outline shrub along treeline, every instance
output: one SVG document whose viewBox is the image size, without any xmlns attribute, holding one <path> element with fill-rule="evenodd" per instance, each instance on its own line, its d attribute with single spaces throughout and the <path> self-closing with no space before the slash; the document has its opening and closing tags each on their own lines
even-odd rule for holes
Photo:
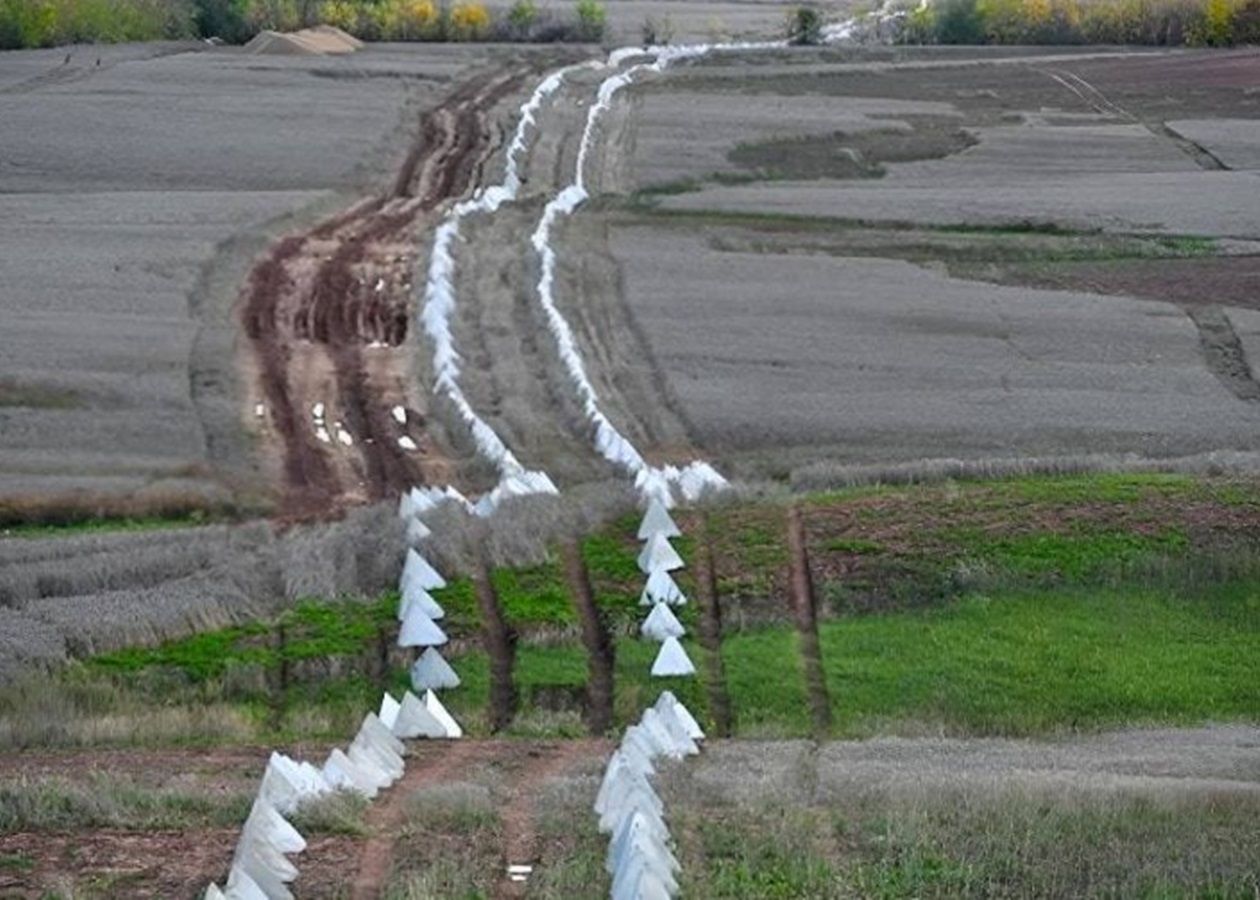
<svg viewBox="0 0 1260 900">
<path fill-rule="evenodd" d="M 905 43 L 966 44 L 1119 44 L 1215 46 L 1260 43 L 1260 0 L 936 0 L 907 12 L 898 39 Z"/>
<path fill-rule="evenodd" d="M 47 47 L 80 42 L 113 42 L 216 37 L 230 43 L 243 43 L 262 30 L 288 31 L 319 24 L 335 25 L 365 40 L 410 41 L 488 40 L 553 42 L 602 40 L 606 13 L 599 0 L 578 0 L 570 16 L 539 9 L 533 0 L 518 0 L 506 11 L 493 11 L 478 0 L 454 0 L 449 5 L 438 0 L 0 0 L 0 49 Z"/>
</svg>

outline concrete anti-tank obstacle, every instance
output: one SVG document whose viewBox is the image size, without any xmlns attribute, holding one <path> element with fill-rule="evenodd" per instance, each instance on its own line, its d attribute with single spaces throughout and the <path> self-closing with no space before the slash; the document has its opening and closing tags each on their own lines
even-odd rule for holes
<svg viewBox="0 0 1260 900">
<path fill-rule="evenodd" d="M 418 549 L 422 542 L 432 535 L 431 529 L 421 520 L 417 516 L 412 516 L 406 519 L 405 541 L 410 548 Z"/>
<path fill-rule="evenodd" d="M 376 797 L 379 790 L 378 770 L 366 771 L 352 760 L 339 748 L 333 748 L 323 767 L 324 776 L 339 789 L 352 790 L 370 800 Z"/>
<path fill-rule="evenodd" d="M 686 604 L 687 599 L 669 572 L 663 569 L 658 569 L 649 574 L 646 584 L 640 596 L 640 605 L 647 607 L 663 602 L 673 606 L 681 606 Z"/>
<path fill-rule="evenodd" d="M 694 666 L 683 648 L 676 638 L 670 637 L 664 641 L 652 666 L 650 674 L 655 677 L 691 676 L 695 674 Z"/>
<path fill-rule="evenodd" d="M 351 744 L 346 753 L 346 757 L 360 775 L 372 788 L 373 796 L 382 789 L 389 787 L 395 780 L 384 766 L 378 756 L 360 744 Z"/>
<path fill-rule="evenodd" d="M 203 895 L 203 900 L 227 900 L 227 896 L 223 892 L 215 883 L 211 883 L 206 889 Z"/>
<path fill-rule="evenodd" d="M 681 724 L 689 736 L 696 741 L 705 739 L 705 734 L 689 711 L 675 696 L 671 691 L 666 690 L 662 692 L 654 706 L 658 712 L 670 714 Z"/>
<path fill-rule="evenodd" d="M 434 648 L 428 647 L 420 656 L 412 667 L 410 674 L 413 688 L 417 691 L 451 689 L 460 686 L 460 680 L 457 674 L 441 655 Z"/>
<path fill-rule="evenodd" d="M 650 708 L 645 711 L 641 723 L 642 727 L 664 748 L 665 755 L 675 759 L 680 759 L 687 755 L 694 755 L 698 752 L 698 748 L 688 736 L 674 731 L 664 717 L 654 709 Z"/>
<path fill-rule="evenodd" d="M 642 624 L 640 630 L 643 637 L 660 642 L 673 638 L 681 637 L 686 633 L 684 628 L 667 604 L 662 602 L 655 604 L 652 610 Z"/>
<path fill-rule="evenodd" d="M 306 849 L 307 843 L 294 826 L 278 812 L 265 798 L 258 797 L 254 804 L 242 830 L 242 836 L 248 835 L 255 840 L 265 842 L 281 853 L 286 854 L 300 853 Z"/>
<path fill-rule="evenodd" d="M 387 693 L 383 699 L 382 722 L 388 726 L 396 737 L 407 739 L 422 738 L 441 739 L 449 737 L 446 726 L 433 715 L 419 698 L 411 692 L 407 691 L 401 704 L 396 701 Z M 390 713 L 388 717 L 384 714 L 384 706 L 388 702 L 390 706 Z"/>
<path fill-rule="evenodd" d="M 416 604 L 412 604 L 408 609 L 402 622 L 398 639 L 398 645 L 404 647 L 422 647 L 439 646 L 448 642 L 448 638 L 444 631 Z"/>
<path fill-rule="evenodd" d="M 683 568 L 684 562 L 664 536 L 660 534 L 652 535 L 638 558 L 638 564 L 641 570 L 648 575 L 655 571 L 661 570 L 670 571 Z"/>
<path fill-rule="evenodd" d="M 296 879 L 298 870 L 281 855 L 273 852 L 269 853 L 265 845 L 238 846 L 233 865 L 234 869 L 248 876 L 269 900 L 292 900 L 293 896 L 286 885 Z M 232 879 L 229 875 L 229 886 Z"/>
<path fill-rule="evenodd" d="M 663 504 L 654 499 L 649 504 L 637 532 L 637 538 L 641 541 L 646 541 L 658 533 L 668 539 L 681 536 L 681 532 Z"/>
<path fill-rule="evenodd" d="M 407 612 L 413 607 L 417 607 L 433 620 L 439 620 L 445 617 L 444 610 L 428 591 L 418 586 L 413 583 L 402 589 L 398 611 L 399 622 L 405 619 Z"/>
<path fill-rule="evenodd" d="M 447 737 L 453 739 L 463 737 L 463 730 L 440 701 L 432 690 L 427 690 L 424 695 L 424 705 L 428 710 L 443 726 L 447 733 Z"/>
<path fill-rule="evenodd" d="M 273 752 L 270 757 L 262 779 L 259 794 L 281 813 L 291 815 L 302 801 L 328 792 L 330 788 L 318 770 L 308 764 L 298 764 L 284 754 Z"/>
<path fill-rule="evenodd" d="M 250 877 L 248 873 L 234 865 L 229 872 L 229 876 L 226 885 L 225 895 L 231 900 L 269 900 L 268 894 Z"/>
<path fill-rule="evenodd" d="M 415 585 L 426 590 L 434 590 L 447 587 L 447 583 L 438 571 L 413 548 L 409 548 L 400 581 L 400 586 L 404 590 L 410 585 Z"/>
</svg>

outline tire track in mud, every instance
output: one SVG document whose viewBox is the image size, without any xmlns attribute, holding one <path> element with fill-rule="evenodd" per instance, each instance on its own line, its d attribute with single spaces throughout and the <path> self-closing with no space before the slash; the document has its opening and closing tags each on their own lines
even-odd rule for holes
<svg viewBox="0 0 1260 900">
<path fill-rule="evenodd" d="M 411 280 L 418 248 L 412 232 L 422 216 L 474 187 L 488 157 L 496 150 L 501 136 L 488 117 L 497 103 L 520 86 L 527 70 L 516 67 L 504 73 L 482 75 L 461 85 L 440 106 L 422 115 L 419 134 L 386 193 L 360 202 L 303 233 L 284 237 L 252 268 L 238 308 L 256 370 L 256 383 L 281 460 L 281 517 L 296 520 L 326 517 L 348 504 L 385 498 L 412 485 L 431 481 L 430 471 L 447 465 L 426 432 L 426 411 L 408 391 L 404 347 L 411 315 Z M 318 436 L 310 410 L 319 402 L 327 405 L 331 427 Z M 406 423 L 394 419 L 394 406 L 406 409 Z M 414 444 L 414 450 L 399 443 L 404 436 Z"/>
</svg>

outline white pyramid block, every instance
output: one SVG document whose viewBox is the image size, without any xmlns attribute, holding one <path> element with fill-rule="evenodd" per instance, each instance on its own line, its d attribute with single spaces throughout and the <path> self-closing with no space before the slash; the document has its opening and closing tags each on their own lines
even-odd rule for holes
<svg viewBox="0 0 1260 900">
<path fill-rule="evenodd" d="M 398 701 L 394 699 L 392 695 L 387 692 L 382 697 L 380 709 L 378 713 L 378 717 L 383 724 L 392 731 L 400 709 L 400 705 Z"/>
<path fill-rule="evenodd" d="M 667 539 L 662 534 L 656 534 L 651 537 L 638 558 L 638 565 L 646 575 L 659 570 L 672 571 L 683 567 L 684 563 Z"/>
<path fill-rule="evenodd" d="M 665 725 L 656 711 L 649 708 L 644 714 L 640 726 L 649 737 L 657 748 L 659 753 L 670 758 L 679 759 L 684 755 L 681 747 Z"/>
<path fill-rule="evenodd" d="M 681 532 L 663 504 L 657 500 L 653 500 L 649 503 L 637 533 L 638 540 L 646 541 L 655 535 L 660 534 L 667 538 L 680 537 Z"/>
<path fill-rule="evenodd" d="M 225 896 L 231 900 L 269 900 L 268 894 L 243 870 L 237 866 L 233 866 L 229 873 L 228 880 L 225 885 Z"/>
<path fill-rule="evenodd" d="M 668 832 L 655 833 L 641 830 L 627 830 L 624 824 L 611 845 L 606 870 L 613 876 L 614 884 L 634 875 L 636 866 L 643 866 L 658 876 L 673 893 L 679 888 L 674 874 L 681 870 L 677 859 L 668 847 Z M 627 824 L 633 826 L 639 822 L 637 815 L 628 819 Z"/>
<path fill-rule="evenodd" d="M 677 638 L 685 635 L 685 629 L 666 603 L 662 602 L 655 605 L 641 626 L 641 634 L 646 638 L 660 642 L 664 641 L 670 638 Z"/>
<path fill-rule="evenodd" d="M 220 888 L 215 883 L 211 883 L 207 887 L 202 900 L 226 900 L 226 896 Z"/>
<path fill-rule="evenodd" d="M 371 737 L 374 743 L 379 745 L 400 757 L 405 756 L 407 752 L 406 746 L 400 739 L 393 735 L 389 727 L 385 725 L 379 717 L 372 713 L 368 713 L 361 724 L 359 735 Z"/>
<path fill-rule="evenodd" d="M 267 842 L 281 854 L 293 854 L 305 851 L 307 844 L 301 834 L 273 807 L 265 799 L 260 797 L 255 802 L 242 830 L 243 834 L 250 833 L 254 838 Z"/>
<path fill-rule="evenodd" d="M 436 646 L 444 644 L 448 641 L 447 635 L 418 605 L 413 603 L 407 610 L 401 625 L 398 641 L 399 646 L 405 647 L 422 646 Z"/>
<path fill-rule="evenodd" d="M 649 711 L 654 713 L 668 733 L 682 755 L 695 755 L 699 753 L 699 747 L 687 728 L 671 707 L 666 707 L 664 713 L 654 707 Z"/>
<path fill-rule="evenodd" d="M 612 900 L 671 900 L 675 895 L 655 873 L 645 868 L 640 868 L 631 875 L 617 881 L 613 886 L 611 894 Z"/>
<path fill-rule="evenodd" d="M 658 677 L 690 676 L 695 674 L 695 668 L 682 646 L 677 639 L 670 637 L 663 642 L 651 669 L 651 676 Z"/>
<path fill-rule="evenodd" d="M 610 796 L 623 789 L 632 782 L 649 786 L 644 773 L 630 765 L 622 751 L 618 749 L 613 754 L 603 776 L 593 808 L 596 813 L 602 813 L 607 810 Z"/>
<path fill-rule="evenodd" d="M 349 760 L 358 770 L 366 781 L 371 784 L 374 789 L 378 791 L 391 785 L 396 779 L 375 752 L 358 742 L 353 742 L 348 749 L 346 755 Z"/>
<path fill-rule="evenodd" d="M 633 789 L 641 791 L 650 799 L 653 810 L 659 815 L 663 815 L 663 805 L 644 775 L 622 762 L 615 770 L 610 768 L 597 796 L 594 806 L 594 811 L 601 816 L 608 813 L 615 814 L 618 807 Z"/>
<path fill-rule="evenodd" d="M 402 494 L 399 498 L 397 514 L 400 519 L 404 521 L 414 520 L 415 515 L 419 512 L 414 499 L 409 492 Z"/>
<path fill-rule="evenodd" d="M 662 864 L 662 870 L 674 872 L 680 871 L 681 867 L 668 845 L 669 839 L 669 832 L 663 821 L 639 811 L 635 811 L 625 817 L 611 837 L 605 868 L 613 875 L 623 864 L 628 851 L 637 843 L 645 841 L 653 845 Z"/>
<path fill-rule="evenodd" d="M 413 515 L 406 518 L 406 525 L 405 538 L 409 547 L 416 548 L 426 539 L 431 536 L 432 530 L 423 522 Z"/>
<path fill-rule="evenodd" d="M 643 748 L 641 744 L 633 742 L 623 742 L 619 749 L 625 758 L 628 765 L 645 776 L 655 774 L 655 768 L 651 757 Z"/>
<path fill-rule="evenodd" d="M 442 739 L 448 736 L 446 727 L 425 705 L 416 695 L 408 691 L 404 696 L 397 718 L 392 727 L 396 737 L 409 739 L 418 738 Z"/>
<path fill-rule="evenodd" d="M 266 846 L 239 846 L 232 865 L 250 877 L 266 896 L 273 900 L 292 900 L 292 894 L 286 884 L 297 878 L 297 871 L 288 860 L 277 854 L 267 857 Z M 227 878 L 231 883 L 231 874 Z"/>
<path fill-rule="evenodd" d="M 424 695 L 424 703 L 429 712 L 441 723 L 446 731 L 447 737 L 453 739 L 463 737 L 463 730 L 440 701 L 432 690 L 427 690 Z"/>
<path fill-rule="evenodd" d="M 407 494 L 409 499 L 413 515 L 423 514 L 436 506 L 442 497 L 441 492 L 435 489 L 414 487 Z"/>
<path fill-rule="evenodd" d="M 640 598 L 640 606 L 649 606 L 659 603 L 667 603 L 672 606 L 680 606 L 685 605 L 687 601 L 685 596 L 669 572 L 663 569 L 658 569 L 649 574 L 646 584 Z"/>
<path fill-rule="evenodd" d="M 404 772 L 405 766 L 403 758 L 376 744 L 369 738 L 358 735 L 348 749 L 348 756 L 353 761 L 358 762 L 367 757 L 387 775 L 387 784 L 392 784 L 401 778 Z"/>
<path fill-rule="evenodd" d="M 409 548 L 400 582 L 403 590 L 409 585 L 414 584 L 426 590 L 444 589 L 448 584 L 439 572 L 413 548 Z"/>
<path fill-rule="evenodd" d="M 303 798 L 303 792 L 298 784 L 294 783 L 290 768 L 283 763 L 288 759 L 273 751 L 265 770 L 260 787 L 259 796 L 264 798 L 277 810 L 288 815 L 295 811 Z"/>
<path fill-rule="evenodd" d="M 379 790 L 380 785 L 375 773 L 364 771 L 357 765 L 339 748 L 335 748 L 331 753 L 323 768 L 325 778 L 338 789 L 351 790 L 364 796 L 369 800 L 375 798 Z"/>
<path fill-rule="evenodd" d="M 654 791 L 631 783 L 621 794 L 610 795 L 607 811 L 600 815 L 598 825 L 600 833 L 614 834 L 627 817 L 637 813 L 659 830 L 665 830 L 665 825 L 661 814 L 656 808 L 660 801 Z"/>
<path fill-rule="evenodd" d="M 244 869 L 267 891 L 266 882 L 270 878 L 286 883 L 296 880 L 298 873 L 297 867 L 281 853 L 268 843 L 251 834 L 241 833 L 233 860 Z"/>
<path fill-rule="evenodd" d="M 445 617 L 444 610 L 428 591 L 411 583 L 402 590 L 398 615 L 400 621 L 405 619 L 407 612 L 414 606 L 418 608 L 430 618 L 436 621 Z"/>
<path fill-rule="evenodd" d="M 436 649 L 430 647 L 425 649 L 411 669 L 411 679 L 413 688 L 418 691 L 452 689 L 460 686 L 460 680 L 457 674 Z"/>
<path fill-rule="evenodd" d="M 637 724 L 627 728 L 623 738 L 622 747 L 637 747 L 645 756 L 654 761 L 665 754 L 665 747 L 659 744 L 655 738 L 641 725 Z"/>
<path fill-rule="evenodd" d="M 654 706 L 659 712 L 663 712 L 667 709 L 671 711 L 673 715 L 680 723 L 693 740 L 699 741 L 704 739 L 705 735 L 695 719 L 689 711 L 671 692 L 667 690 L 662 692 Z"/>
</svg>

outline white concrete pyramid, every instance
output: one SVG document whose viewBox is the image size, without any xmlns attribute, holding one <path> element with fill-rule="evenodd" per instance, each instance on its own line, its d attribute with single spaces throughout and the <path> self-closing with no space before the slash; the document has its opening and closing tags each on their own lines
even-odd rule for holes
<svg viewBox="0 0 1260 900">
<path fill-rule="evenodd" d="M 641 743 L 623 741 L 620 750 L 626 760 L 627 764 L 645 776 L 655 774 L 655 768 L 653 764 L 651 755 L 645 751 Z"/>
<path fill-rule="evenodd" d="M 640 867 L 631 874 L 616 881 L 612 888 L 611 897 L 615 900 L 670 900 L 675 895 L 656 873 L 646 868 Z"/>
<path fill-rule="evenodd" d="M 430 528 L 423 522 L 414 515 L 406 519 L 406 527 L 405 538 L 409 547 L 416 548 L 427 538 L 431 536 L 432 532 Z"/>
<path fill-rule="evenodd" d="M 669 572 L 663 569 L 657 569 L 649 574 L 646 584 L 640 598 L 640 606 L 650 606 L 656 603 L 667 603 L 673 606 L 681 606 L 686 604 L 687 599 Z"/>
<path fill-rule="evenodd" d="M 667 538 L 660 534 L 655 534 L 649 540 L 638 558 L 638 565 L 646 575 L 659 570 L 671 571 L 684 567 L 684 562 L 674 549 Z"/>
<path fill-rule="evenodd" d="M 384 692 L 378 714 L 378 717 L 383 724 L 392 731 L 400 708 L 399 702 L 389 693 Z"/>
<path fill-rule="evenodd" d="M 451 689 L 460 686 L 460 680 L 457 674 L 436 649 L 428 646 L 411 668 L 411 679 L 413 688 L 417 691 Z"/>
<path fill-rule="evenodd" d="M 453 739 L 463 737 L 463 730 L 440 701 L 432 690 L 426 690 L 424 697 L 424 705 L 428 710 L 443 726 L 449 738 Z"/>
<path fill-rule="evenodd" d="M 705 735 L 695 719 L 687 709 L 675 696 L 671 691 L 666 690 L 662 692 L 654 706 L 661 714 L 671 714 L 676 719 L 691 738 L 696 741 L 704 740 Z"/>
<path fill-rule="evenodd" d="M 699 746 L 687 727 L 677 714 L 674 708 L 667 706 L 663 712 L 654 706 L 651 711 L 656 715 L 684 756 L 699 754 Z"/>
<path fill-rule="evenodd" d="M 676 638 L 670 637 L 664 641 L 651 669 L 651 675 L 656 677 L 689 676 L 695 674 L 695 668 L 682 646 Z"/>
<path fill-rule="evenodd" d="M 234 866 L 252 879 L 265 896 L 274 900 L 292 900 L 293 896 L 286 885 L 296 879 L 298 870 L 281 855 L 260 844 L 238 845 Z"/>
<path fill-rule="evenodd" d="M 620 758 L 615 768 L 611 763 L 597 796 L 594 806 L 595 812 L 602 816 L 607 813 L 615 813 L 618 806 L 632 789 L 643 791 L 652 801 L 651 805 L 658 815 L 663 814 L 663 805 L 644 775 Z"/>
<path fill-rule="evenodd" d="M 242 830 L 242 835 L 250 834 L 254 839 L 269 843 L 274 849 L 283 854 L 292 854 L 299 853 L 306 849 L 306 841 L 296 829 L 264 798 L 260 797 L 255 802 Z"/>
<path fill-rule="evenodd" d="M 636 810 L 625 817 L 611 837 L 606 862 L 606 870 L 613 875 L 623 862 L 627 851 L 638 841 L 646 840 L 654 844 L 660 855 L 663 869 L 669 871 L 680 871 L 681 867 L 673 853 L 668 846 L 669 832 L 663 821 Z"/>
<path fill-rule="evenodd" d="M 270 757 L 261 782 L 259 796 L 265 799 L 277 810 L 286 814 L 294 813 L 302 800 L 313 792 L 303 789 L 302 780 L 293 761 L 286 756 L 274 751 Z"/>
<path fill-rule="evenodd" d="M 650 830 L 627 830 L 623 828 L 620 841 L 614 839 L 606 866 L 616 882 L 633 875 L 635 865 L 642 865 L 661 878 L 672 893 L 679 888 L 673 874 L 681 869 L 676 858 L 668 846 L 668 832 L 654 833 Z M 637 823 L 637 817 L 632 817 L 628 823 L 632 825 Z"/>
<path fill-rule="evenodd" d="M 398 641 L 399 646 L 405 647 L 422 646 L 438 646 L 446 643 L 448 639 L 444 631 L 427 615 L 420 608 L 418 604 L 412 604 L 408 609 L 401 626 Z"/>
<path fill-rule="evenodd" d="M 655 605 L 641 626 L 641 634 L 646 638 L 662 642 L 669 638 L 675 638 L 682 637 L 685 633 L 685 629 L 670 609 L 667 603 L 662 602 Z"/>
<path fill-rule="evenodd" d="M 375 790 L 379 790 L 389 786 L 397 779 L 376 752 L 356 741 L 351 744 L 347 751 L 346 755 L 349 760 L 358 770 L 364 779 L 372 785 Z"/>
<path fill-rule="evenodd" d="M 407 554 L 400 582 L 403 589 L 410 585 L 414 584 L 426 590 L 434 590 L 446 587 L 447 583 L 438 571 L 413 548 L 409 548 Z"/>
<path fill-rule="evenodd" d="M 226 896 L 220 888 L 215 883 L 211 883 L 207 887 L 202 900 L 227 900 Z"/>
<path fill-rule="evenodd" d="M 644 711 L 642 723 L 654 731 L 658 729 L 663 733 L 671 748 L 669 752 L 672 757 L 678 758 L 699 754 L 699 747 L 676 716 L 672 715 L 672 710 L 668 713 L 661 713 L 652 707 Z"/>
<path fill-rule="evenodd" d="M 665 827 L 661 815 L 655 807 L 660 803 L 659 797 L 649 788 L 639 786 L 631 782 L 620 795 L 610 795 L 607 810 L 599 817 L 599 829 L 601 833 L 614 833 L 627 816 L 638 813 L 650 822 L 659 823 L 660 829 Z"/>
<path fill-rule="evenodd" d="M 405 521 L 412 520 L 419 511 L 415 500 L 409 492 L 404 492 L 399 498 L 397 514 L 399 518 Z"/>
<path fill-rule="evenodd" d="M 649 504 L 639 527 L 637 534 L 638 540 L 645 541 L 657 534 L 662 534 L 666 539 L 680 536 L 681 532 L 663 504 L 654 499 Z"/>
<path fill-rule="evenodd" d="M 356 791 L 370 800 L 377 795 L 380 785 L 376 774 L 362 769 L 356 764 L 339 748 L 334 748 L 324 765 L 323 770 L 325 778 L 339 789 Z"/>
<path fill-rule="evenodd" d="M 393 733 L 400 738 L 424 738 L 441 739 L 449 736 L 446 725 L 430 712 L 427 706 L 412 692 L 406 691 L 396 718 L 392 725 Z"/>
<path fill-rule="evenodd" d="M 233 866 L 229 873 L 228 881 L 226 883 L 226 896 L 232 900 L 269 900 L 269 897 L 252 877 L 238 866 Z"/>
<path fill-rule="evenodd" d="M 444 618 L 445 614 L 443 609 L 427 590 L 418 586 L 413 583 L 404 587 L 401 594 L 398 615 L 400 621 L 406 617 L 406 612 L 413 606 L 417 606 L 430 618 L 436 621 Z"/>
<path fill-rule="evenodd" d="M 369 712 L 365 717 L 361 725 L 359 736 L 369 739 L 372 744 L 399 757 L 405 756 L 407 752 L 405 744 L 397 737 L 391 731 L 378 716 Z"/>
</svg>

